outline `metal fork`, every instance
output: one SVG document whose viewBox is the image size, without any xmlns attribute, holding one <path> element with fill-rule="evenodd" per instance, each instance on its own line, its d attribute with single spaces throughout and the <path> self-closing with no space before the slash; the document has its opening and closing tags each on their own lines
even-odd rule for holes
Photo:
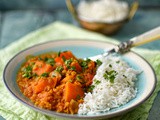
<svg viewBox="0 0 160 120">
<path fill-rule="evenodd" d="M 135 37 L 134 37 L 128 41 L 124 42 L 121 43 L 114 48 L 111 49 L 99 55 L 93 56 L 88 58 L 92 59 L 90 60 L 95 60 L 101 57 L 102 56 L 106 56 L 112 53 L 118 53 L 123 54 L 129 51 L 130 51 L 131 48 L 134 47 L 142 45 L 153 41 L 158 40 L 160 39 L 160 26 L 156 28 L 155 28 Z"/>
</svg>

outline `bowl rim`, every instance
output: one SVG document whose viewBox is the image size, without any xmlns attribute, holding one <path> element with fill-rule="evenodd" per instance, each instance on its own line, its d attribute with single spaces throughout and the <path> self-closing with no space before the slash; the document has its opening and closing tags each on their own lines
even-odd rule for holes
<svg viewBox="0 0 160 120">
<path fill-rule="evenodd" d="M 153 73 L 154 77 L 154 85 L 152 89 L 148 95 L 147 97 L 135 105 L 133 107 L 122 110 L 115 113 L 106 114 L 100 115 L 84 116 L 82 115 L 78 116 L 78 114 L 74 115 L 63 113 L 59 113 L 55 111 L 48 110 L 42 109 L 36 106 L 32 106 L 21 100 L 9 87 L 6 82 L 6 80 L 5 76 L 7 68 L 12 61 L 14 59 L 20 54 L 32 48 L 37 47 L 41 45 L 50 44 L 50 43 L 59 42 L 75 42 L 75 39 L 60 39 L 62 40 L 57 40 L 45 42 L 33 45 L 33 46 L 28 47 L 23 50 L 22 50 L 13 56 L 7 63 L 4 68 L 2 76 L 4 85 L 14 98 L 15 98 L 21 103 L 30 108 L 34 109 L 34 110 L 43 114 L 48 115 L 54 117 L 64 118 L 77 119 L 92 119 L 105 118 L 109 118 L 114 117 L 119 115 L 124 114 L 132 110 L 137 107 L 149 98 L 153 93 L 156 87 L 157 82 L 157 78 L 154 70 L 150 63 L 147 60 L 137 53 L 133 51 L 129 51 L 132 53 L 136 55 L 142 59 L 143 61 L 147 63 Z M 100 43 L 109 44 L 115 46 L 114 44 L 109 42 L 103 41 L 94 40 L 88 39 L 76 39 L 76 41 L 87 41 L 92 43 L 95 42 L 95 43 L 100 42 Z"/>
</svg>

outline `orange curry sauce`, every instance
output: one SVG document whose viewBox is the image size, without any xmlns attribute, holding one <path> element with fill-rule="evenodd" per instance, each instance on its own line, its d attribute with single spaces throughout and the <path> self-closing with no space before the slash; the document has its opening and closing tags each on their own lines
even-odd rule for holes
<svg viewBox="0 0 160 120">
<path fill-rule="evenodd" d="M 47 53 L 36 56 L 29 56 L 27 57 L 25 62 L 21 67 L 18 73 L 17 78 L 17 82 L 20 89 L 22 93 L 32 101 L 35 105 L 45 109 L 47 109 L 70 114 L 76 114 L 78 111 L 78 107 L 80 103 L 83 103 L 84 93 L 90 91 L 91 89 L 92 80 L 96 72 L 97 67 L 97 63 L 88 59 L 86 60 L 78 59 L 73 55 L 71 51 L 63 51 L 65 52 L 53 53 L 55 52 L 49 53 Z"/>
</svg>

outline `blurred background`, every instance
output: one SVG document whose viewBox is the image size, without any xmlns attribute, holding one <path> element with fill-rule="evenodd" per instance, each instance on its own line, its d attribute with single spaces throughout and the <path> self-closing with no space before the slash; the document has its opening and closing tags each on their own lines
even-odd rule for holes
<svg viewBox="0 0 160 120">
<path fill-rule="evenodd" d="M 0 0 L 0 48 L 2 48 L 6 46 L 12 42 L 20 38 L 28 33 L 51 23 L 55 21 L 60 21 L 72 24 L 77 25 L 74 19 L 73 19 L 66 6 L 65 0 Z M 133 19 L 123 26 L 123 27 L 119 32 L 114 35 L 110 36 L 111 37 L 115 38 L 121 41 L 125 41 L 134 36 L 140 34 L 157 26 L 160 25 L 160 0 L 140 0 L 138 1 L 140 5 L 140 6 Z M 145 47 L 144 48 L 156 49 L 157 48 L 152 48 L 152 46 L 145 45 L 141 47 Z M 75 6 L 78 2 L 78 0 L 72 0 L 72 1 Z M 157 40 L 154 44 L 157 42 L 158 44 Z"/>
<path fill-rule="evenodd" d="M 20 38 L 29 33 L 40 28 L 56 21 L 59 21 L 67 23 L 78 26 L 77 22 L 73 19 L 66 6 L 65 0 L 0 0 L 0 49 L 1 49 Z M 125 41 L 129 39 L 146 31 L 156 27 L 160 25 L 160 0 L 138 0 L 139 4 L 139 7 L 137 12 L 133 19 L 124 25 L 120 30 L 120 31 L 110 37 L 114 38 L 120 41 Z M 142 48 L 146 48 L 155 50 L 158 49 L 160 50 L 160 41 L 156 41 L 149 44 L 143 45 Z M 154 116 L 159 116 L 159 113 L 153 112 L 160 108 L 160 106 L 158 106 L 153 109 L 152 108 L 149 117 L 150 120 L 154 119 Z M 78 0 L 72 0 L 74 5 L 78 4 Z M 158 97 L 155 101 L 159 102 Z M 159 119 L 158 117 L 157 120 Z"/>
</svg>

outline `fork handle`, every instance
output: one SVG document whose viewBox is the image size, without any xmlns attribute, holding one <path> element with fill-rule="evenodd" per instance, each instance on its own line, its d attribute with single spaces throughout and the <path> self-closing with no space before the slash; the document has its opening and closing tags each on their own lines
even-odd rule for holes
<svg viewBox="0 0 160 120">
<path fill-rule="evenodd" d="M 153 29 L 140 35 L 135 37 L 130 40 L 132 43 L 131 47 L 139 46 L 147 43 L 150 42 L 160 39 L 160 26 L 158 27 Z"/>
<path fill-rule="evenodd" d="M 157 40 L 159 40 L 160 38 L 160 26 L 158 27 L 153 29 L 140 35 L 133 38 L 128 41 L 120 43 L 118 46 L 117 52 L 124 53 L 130 50 L 130 48 L 142 45 L 147 43 L 150 42 Z"/>
</svg>

